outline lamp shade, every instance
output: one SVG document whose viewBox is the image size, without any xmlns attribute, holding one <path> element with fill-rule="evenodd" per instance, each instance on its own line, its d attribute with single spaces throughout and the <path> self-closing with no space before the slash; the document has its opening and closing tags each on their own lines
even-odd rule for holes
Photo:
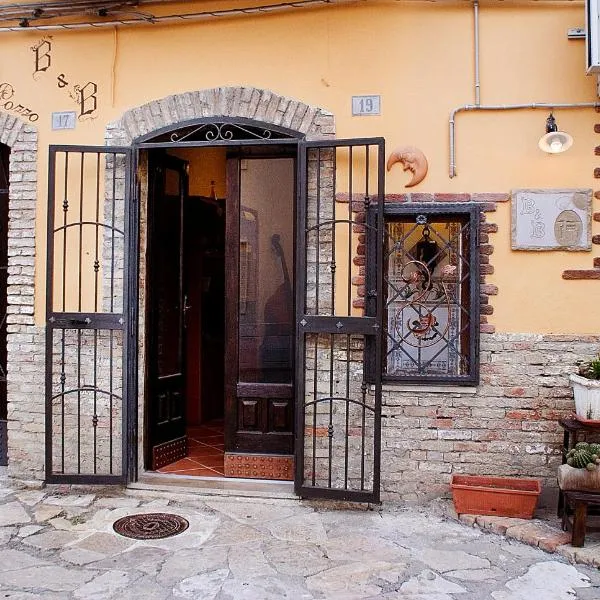
<svg viewBox="0 0 600 600">
<path fill-rule="evenodd" d="M 541 150 L 547 153 L 554 154 L 563 152 L 569 149 L 573 143 L 573 139 L 571 135 L 565 132 L 559 131 L 551 131 L 542 136 L 539 141 L 538 145 Z"/>
</svg>

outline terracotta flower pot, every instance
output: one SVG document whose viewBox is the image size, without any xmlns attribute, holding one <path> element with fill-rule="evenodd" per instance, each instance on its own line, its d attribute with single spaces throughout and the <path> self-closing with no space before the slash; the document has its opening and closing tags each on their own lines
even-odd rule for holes
<svg viewBox="0 0 600 600">
<path fill-rule="evenodd" d="M 540 481 L 536 479 L 530 479 L 506 477 L 494 477 L 459 475 L 453 475 L 451 485 L 455 509 L 458 514 L 464 513 L 482 515 L 489 515 L 531 519 L 533 515 L 541 489 Z"/>
</svg>

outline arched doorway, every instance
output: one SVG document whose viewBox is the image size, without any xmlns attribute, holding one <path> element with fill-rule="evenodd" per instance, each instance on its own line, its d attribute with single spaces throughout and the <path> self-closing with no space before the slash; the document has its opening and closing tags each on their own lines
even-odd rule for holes
<svg viewBox="0 0 600 600">
<path fill-rule="evenodd" d="M 259 477 L 265 479 L 293 479 L 294 449 L 294 261 L 297 146 L 304 136 L 296 131 L 247 119 L 217 116 L 166 128 L 136 141 L 147 182 L 140 198 L 142 228 L 141 297 L 144 381 L 145 469 L 188 476 Z"/>
</svg>

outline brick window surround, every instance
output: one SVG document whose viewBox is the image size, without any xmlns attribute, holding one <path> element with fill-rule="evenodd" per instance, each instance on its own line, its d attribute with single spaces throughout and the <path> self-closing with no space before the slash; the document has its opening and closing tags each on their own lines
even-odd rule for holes
<svg viewBox="0 0 600 600">
<path fill-rule="evenodd" d="M 487 282 L 487 275 L 494 274 L 494 267 L 491 261 L 494 247 L 490 242 L 490 235 L 498 232 L 498 225 L 489 220 L 497 208 L 497 203 L 510 201 L 510 194 L 506 193 L 430 193 L 407 193 L 403 194 L 385 194 L 385 204 L 402 203 L 408 203 L 416 205 L 435 203 L 477 203 L 480 207 L 479 243 L 480 283 L 480 333 L 495 333 L 495 327 L 488 320 L 493 313 L 492 301 L 494 296 L 498 294 L 498 287 Z M 353 282 L 356 287 L 356 292 L 353 304 L 354 308 L 364 308 L 365 304 L 364 266 L 365 244 L 363 228 L 359 224 L 355 228 L 355 233 L 359 233 L 355 256 L 353 258 L 354 265 L 359 268 L 359 273 Z M 364 199 L 355 193 L 352 199 L 352 209 L 358 223 L 365 221 Z M 339 193 L 336 198 L 337 202 L 347 203 L 349 199 L 348 194 Z"/>
</svg>

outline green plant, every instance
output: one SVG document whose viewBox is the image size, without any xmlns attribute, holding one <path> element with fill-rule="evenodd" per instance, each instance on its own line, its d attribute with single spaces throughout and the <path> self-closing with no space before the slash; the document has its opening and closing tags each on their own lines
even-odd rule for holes
<svg viewBox="0 0 600 600">
<path fill-rule="evenodd" d="M 576 468 L 586 469 L 590 471 L 596 470 L 600 464 L 600 444 L 589 444 L 586 442 L 580 442 L 566 454 L 566 461 L 569 466 Z"/>
<path fill-rule="evenodd" d="M 588 361 L 580 361 L 577 363 L 579 370 L 579 375 L 588 379 L 600 380 L 600 355 Z"/>
</svg>

